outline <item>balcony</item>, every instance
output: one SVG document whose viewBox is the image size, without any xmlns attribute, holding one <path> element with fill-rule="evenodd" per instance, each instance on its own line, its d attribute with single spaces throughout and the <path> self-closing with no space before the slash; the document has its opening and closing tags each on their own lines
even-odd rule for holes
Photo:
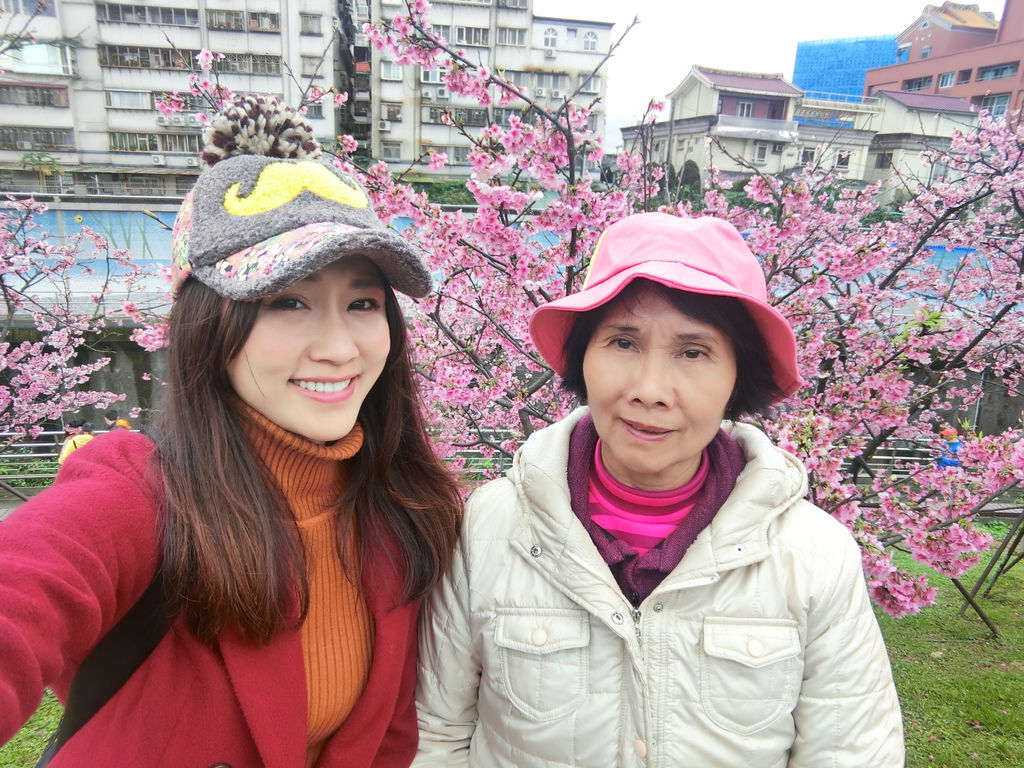
<svg viewBox="0 0 1024 768">
<path fill-rule="evenodd" d="M 711 135 L 727 138 L 755 139 L 763 141 L 780 142 L 790 142 L 796 140 L 798 133 L 798 125 L 795 121 L 742 117 L 719 114 L 716 123 L 711 130 Z"/>
</svg>

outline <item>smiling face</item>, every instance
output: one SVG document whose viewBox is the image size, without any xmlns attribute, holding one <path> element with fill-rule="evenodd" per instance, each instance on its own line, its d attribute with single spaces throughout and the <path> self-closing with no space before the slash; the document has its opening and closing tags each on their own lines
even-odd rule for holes
<svg viewBox="0 0 1024 768">
<path fill-rule="evenodd" d="M 362 404 L 384 368 L 390 348 L 389 326 L 385 313 L 386 286 L 367 258 L 355 255 L 334 262 L 284 290 L 261 299 L 256 320 L 240 352 L 228 364 L 228 377 L 239 398 L 282 428 L 317 442 L 330 442 L 346 436 L 355 425 Z"/>
<path fill-rule="evenodd" d="M 593 332 L 583 357 L 583 374 L 591 415 L 602 442 L 602 461 L 615 479 L 631 487 L 651 491 L 672 490 L 688 482 L 698 470 L 702 451 L 716 435 L 736 383 L 737 369 L 732 341 L 719 329 L 683 314 L 655 290 L 643 289 L 628 301 L 614 300 Z"/>
</svg>

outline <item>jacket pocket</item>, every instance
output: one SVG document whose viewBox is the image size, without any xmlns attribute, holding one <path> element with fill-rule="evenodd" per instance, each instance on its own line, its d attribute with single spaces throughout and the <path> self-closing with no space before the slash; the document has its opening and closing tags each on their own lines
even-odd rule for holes
<svg viewBox="0 0 1024 768">
<path fill-rule="evenodd" d="M 707 717 L 721 728 L 740 734 L 751 734 L 767 726 L 796 705 L 803 673 L 802 647 L 796 622 L 792 619 L 705 617 L 703 622 L 702 649 L 700 656 L 700 693 L 702 706 Z"/>
<path fill-rule="evenodd" d="M 583 702 L 588 686 L 588 648 L 590 640 L 589 616 L 585 611 L 570 609 L 532 609 L 520 611 L 499 609 L 496 615 L 495 641 L 503 686 L 510 702 L 527 717 L 539 721 L 553 720 L 575 711 Z"/>
</svg>

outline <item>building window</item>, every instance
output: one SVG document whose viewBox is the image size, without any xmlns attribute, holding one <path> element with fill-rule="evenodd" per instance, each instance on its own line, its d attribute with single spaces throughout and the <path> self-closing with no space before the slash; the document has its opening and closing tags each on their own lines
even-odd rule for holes
<svg viewBox="0 0 1024 768">
<path fill-rule="evenodd" d="M 892 167 L 893 161 L 892 153 L 888 152 L 884 152 L 877 155 L 875 158 L 874 168 L 881 170 L 889 169 Z"/>
<path fill-rule="evenodd" d="M 991 66 L 978 68 L 977 81 L 984 81 L 1012 77 L 1016 75 L 1018 67 L 1018 62 L 1012 62 Z"/>
<path fill-rule="evenodd" d="M 504 0 L 503 3 L 499 0 L 501 7 L 512 9 L 519 9 L 524 10 L 528 9 L 528 0 Z"/>
<path fill-rule="evenodd" d="M 299 13 L 300 25 L 300 34 L 318 35 L 322 34 L 321 30 L 322 16 L 318 14 Z"/>
<path fill-rule="evenodd" d="M 195 133 L 177 134 L 161 134 L 158 136 L 160 151 L 165 153 L 188 154 L 199 154 L 201 150 L 201 136 Z"/>
<path fill-rule="evenodd" d="M 30 86 L 25 85 L 4 84 L 0 86 L 0 104 L 35 106 L 68 107 L 67 87 Z"/>
<path fill-rule="evenodd" d="M 280 32 L 279 13 L 261 12 L 249 12 L 249 30 L 259 32 Z"/>
<path fill-rule="evenodd" d="M 926 59 L 930 56 L 931 46 L 922 46 L 920 56 L 921 60 Z"/>
<path fill-rule="evenodd" d="M 580 93 L 595 94 L 600 92 L 600 78 L 597 74 L 581 78 Z"/>
<path fill-rule="evenodd" d="M 783 142 L 774 142 L 772 145 L 772 154 L 778 155 L 782 154 L 785 146 Z"/>
<path fill-rule="evenodd" d="M 96 3 L 97 20 L 104 21 L 130 23 L 147 23 L 149 18 L 145 5 L 135 5 L 104 3 Z"/>
<path fill-rule="evenodd" d="M 401 155 L 401 142 L 386 141 L 382 143 L 382 149 L 381 156 L 383 160 L 390 161 L 395 161 L 400 159 Z"/>
<path fill-rule="evenodd" d="M 588 31 L 583 35 L 582 42 L 583 50 L 589 52 L 594 52 L 597 50 L 598 38 L 596 32 Z"/>
<path fill-rule="evenodd" d="M 908 61 L 911 48 L 909 44 L 905 45 L 902 45 L 898 47 L 896 63 L 904 63 Z"/>
<path fill-rule="evenodd" d="M 71 75 L 75 74 L 72 68 L 70 50 L 67 45 L 58 43 L 31 43 L 22 45 L 16 49 L 9 48 L 0 53 L 0 71 L 14 72 L 26 74 L 61 75 Z"/>
<path fill-rule="evenodd" d="M 933 79 L 931 75 L 917 78 L 915 78 L 903 81 L 902 91 L 914 91 L 931 90 Z"/>
<path fill-rule="evenodd" d="M 207 27 L 210 29 L 244 31 L 244 12 L 240 11 L 214 10 L 207 10 Z"/>
<path fill-rule="evenodd" d="M 145 23 L 184 26 L 198 26 L 198 11 L 190 8 L 178 8 L 148 7 L 144 5 L 137 5 L 106 3 L 95 3 L 97 21 L 141 24 Z"/>
<path fill-rule="evenodd" d="M 434 69 L 430 70 L 421 70 L 420 77 L 420 83 L 437 85 L 442 84 L 443 78 L 445 74 L 445 70 L 441 69 Z"/>
<path fill-rule="evenodd" d="M 318 56 L 301 56 L 301 65 L 302 75 L 306 77 L 322 77 L 323 63 L 323 59 Z"/>
<path fill-rule="evenodd" d="M 754 147 L 753 162 L 755 163 L 762 164 L 766 162 L 768 151 L 768 144 L 765 142 L 755 142 Z"/>
<path fill-rule="evenodd" d="M 545 30 L 543 36 L 543 44 L 545 48 L 556 48 L 558 43 L 558 34 L 557 29 L 550 27 Z"/>
<path fill-rule="evenodd" d="M 954 72 L 947 72 L 939 75 L 938 86 L 941 89 L 952 87 L 954 83 Z"/>
<path fill-rule="evenodd" d="M 457 164 L 467 164 L 469 161 L 469 156 L 471 149 L 469 146 L 453 146 L 450 158 L 452 163 Z"/>
<path fill-rule="evenodd" d="M 19 150 L 43 150 L 62 151 L 74 149 L 74 135 L 72 129 L 60 129 L 36 127 L 9 127 L 0 127 L 0 149 Z"/>
<path fill-rule="evenodd" d="M 102 67 L 139 69 L 184 70 L 188 69 L 194 61 L 198 51 L 192 50 L 178 50 L 129 46 L 99 45 L 98 50 L 99 63 Z"/>
<path fill-rule="evenodd" d="M 456 44 L 460 45 L 481 46 L 485 47 L 489 45 L 489 28 L 456 26 L 455 30 Z"/>
<path fill-rule="evenodd" d="M 992 117 L 999 117 L 1004 115 L 1009 107 L 1010 93 L 1003 93 L 1001 94 L 992 94 L 982 97 L 979 103 L 980 108 L 987 110 Z"/>
<path fill-rule="evenodd" d="M 737 104 L 737 116 L 747 118 L 752 117 L 753 113 L 753 102 L 747 101 L 739 101 Z"/>
<path fill-rule="evenodd" d="M 157 101 L 169 101 L 174 95 L 170 92 L 155 91 L 151 93 L 143 92 L 119 91 L 107 91 L 107 106 L 111 108 L 134 109 L 157 109 Z M 201 97 L 193 94 L 179 92 L 175 98 L 183 102 L 183 112 L 204 112 L 209 108 L 209 104 Z M 135 98 L 131 95 L 137 93 L 144 95 L 147 102 L 146 106 L 128 106 Z M 118 94 L 128 94 L 124 96 Z"/>
<path fill-rule="evenodd" d="M 506 70 L 502 73 L 504 78 L 507 82 L 520 88 L 529 87 L 530 83 L 530 73 L 524 71 L 510 70 Z"/>
<path fill-rule="evenodd" d="M 108 135 L 109 143 L 109 151 L 114 152 L 160 152 L 160 146 L 156 134 L 117 132 L 113 132 Z"/>
<path fill-rule="evenodd" d="M 191 8 L 173 8 L 149 7 L 150 22 L 167 25 L 186 26 L 197 27 L 199 23 L 199 14 L 198 10 Z"/>
<path fill-rule="evenodd" d="M 153 94 L 147 91 L 130 91 L 108 90 L 104 92 L 106 107 L 113 109 L 121 109 L 150 110 L 154 108 L 153 101 Z"/>
<path fill-rule="evenodd" d="M 381 113 L 382 119 L 393 122 L 400 122 L 402 119 L 402 104 L 400 103 L 389 102 L 381 104 Z"/>
<path fill-rule="evenodd" d="M 314 119 L 322 119 L 324 116 L 324 110 L 322 102 L 316 102 L 306 105 L 306 117 Z"/>
<path fill-rule="evenodd" d="M 497 32 L 497 45 L 503 45 L 523 47 L 526 45 L 527 33 L 527 29 L 504 27 L 498 27 Z"/>
<path fill-rule="evenodd" d="M 21 13 L 27 15 L 35 14 L 40 17 L 55 17 L 55 2 L 51 2 L 41 3 L 36 0 L 4 0 L 0 5 L 0 11 L 7 13 L 14 14 Z"/>
<path fill-rule="evenodd" d="M 801 160 L 800 158 L 801 165 L 813 164 L 815 161 L 816 150 L 812 148 L 803 148 L 801 151 Z"/>
<path fill-rule="evenodd" d="M 228 53 L 223 60 L 215 64 L 215 71 L 220 72 L 225 72 L 251 74 L 262 74 L 275 75 L 280 73 L 280 57 L 273 55 L 243 54 L 237 53 Z"/>
<path fill-rule="evenodd" d="M 567 73 L 544 72 L 537 72 L 535 75 L 535 86 L 538 88 L 548 88 L 558 90 L 564 90 L 568 89 L 569 83 L 569 77 Z"/>
<path fill-rule="evenodd" d="M 964 84 L 970 82 L 972 73 L 972 69 L 965 69 L 959 71 L 957 77 L 957 84 Z"/>
<path fill-rule="evenodd" d="M 380 70 L 381 74 L 381 80 L 386 81 L 403 81 L 403 67 L 391 61 L 382 61 Z"/>
<path fill-rule="evenodd" d="M 851 158 L 851 153 L 844 151 L 842 151 L 838 153 L 837 152 L 835 166 L 837 170 L 844 171 L 848 171 L 849 169 Z"/>
</svg>

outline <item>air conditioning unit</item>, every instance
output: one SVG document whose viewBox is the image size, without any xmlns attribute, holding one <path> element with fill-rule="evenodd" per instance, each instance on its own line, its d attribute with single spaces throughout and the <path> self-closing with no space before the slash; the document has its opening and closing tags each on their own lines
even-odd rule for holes
<svg viewBox="0 0 1024 768">
<path fill-rule="evenodd" d="M 444 100 L 448 99 L 450 95 L 449 91 L 445 88 L 439 87 L 436 92 L 436 98 L 440 100 Z"/>
<path fill-rule="evenodd" d="M 547 92 L 544 88 L 540 87 L 537 87 L 534 92 L 537 97 L 545 97 Z"/>
<path fill-rule="evenodd" d="M 17 141 L 17 148 L 21 150 L 30 150 L 34 147 L 31 141 Z"/>
<path fill-rule="evenodd" d="M 171 118 L 171 124 L 176 125 L 185 125 L 185 117 L 180 115 L 176 115 Z"/>
<path fill-rule="evenodd" d="M 560 91 L 558 90 L 551 90 L 549 95 L 553 99 L 560 99 L 562 95 Z"/>
<path fill-rule="evenodd" d="M 551 48 L 547 48 L 544 52 L 545 58 L 555 58 L 556 53 L 555 49 Z"/>
<path fill-rule="evenodd" d="M 433 91 L 428 88 L 423 88 L 421 91 L 421 97 L 428 100 L 433 98 Z"/>
<path fill-rule="evenodd" d="M 160 114 L 156 118 L 156 125 L 167 125 L 169 120 L 168 116 Z"/>
<path fill-rule="evenodd" d="M 155 166 L 162 166 L 166 165 L 166 159 L 164 155 L 159 154 L 151 155 L 151 163 Z"/>
<path fill-rule="evenodd" d="M 195 157 L 187 157 L 185 161 L 186 167 L 199 167 L 199 159 Z"/>
<path fill-rule="evenodd" d="M 391 122 L 384 120 L 379 120 L 377 126 L 379 131 L 390 131 L 391 127 Z"/>
</svg>

